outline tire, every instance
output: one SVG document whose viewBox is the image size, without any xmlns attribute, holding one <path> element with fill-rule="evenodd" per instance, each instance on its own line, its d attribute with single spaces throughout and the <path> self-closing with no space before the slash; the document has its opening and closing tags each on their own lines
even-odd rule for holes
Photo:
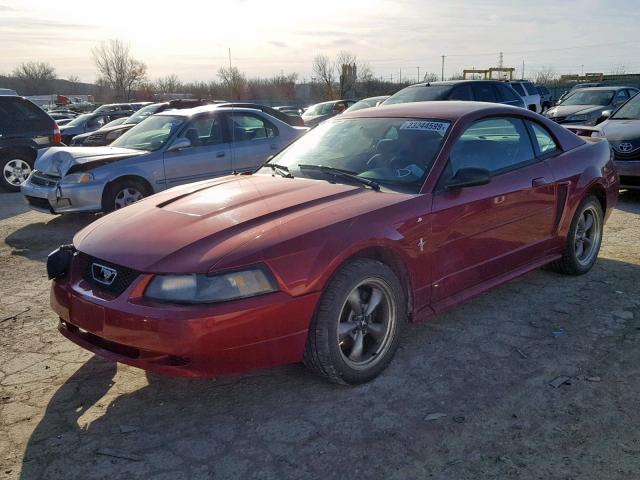
<svg viewBox="0 0 640 480">
<path fill-rule="evenodd" d="M 551 269 L 559 273 L 570 275 L 581 275 L 587 273 L 596 262 L 602 239 L 604 217 L 601 205 L 595 196 L 590 195 L 583 199 L 576 210 L 568 233 L 566 246 L 562 258 L 550 264 Z M 582 250 L 578 244 L 582 242 Z"/>
<path fill-rule="evenodd" d="M 147 196 L 151 193 L 146 185 L 141 181 L 133 179 L 122 179 L 108 185 L 103 195 L 102 210 L 106 213 L 123 208 Z"/>
<path fill-rule="evenodd" d="M 27 178 L 33 169 L 34 162 L 34 158 L 25 152 L 20 152 L 14 153 L 10 152 L 3 154 L 0 158 L 0 186 L 5 190 L 11 192 L 16 192 L 20 191 L 20 186 Z"/>
<path fill-rule="evenodd" d="M 312 371 L 335 383 L 354 385 L 370 381 L 380 374 L 387 367 L 398 347 L 401 333 L 407 318 L 406 297 L 400 282 L 392 270 L 386 264 L 370 259 L 358 259 L 343 265 L 327 285 L 321 297 L 309 330 L 304 356 L 304 363 Z"/>
</svg>

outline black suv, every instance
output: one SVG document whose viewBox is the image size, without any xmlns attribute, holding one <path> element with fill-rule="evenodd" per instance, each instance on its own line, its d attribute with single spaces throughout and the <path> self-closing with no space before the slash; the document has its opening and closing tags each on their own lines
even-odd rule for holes
<svg viewBox="0 0 640 480">
<path fill-rule="evenodd" d="M 524 108 L 525 104 L 521 97 L 517 94 L 509 84 L 495 80 L 461 80 L 457 81 L 448 81 L 414 84 L 397 92 L 382 103 L 384 105 L 425 101 L 431 101 L 454 100 L 487 102 L 505 104 Z"/>
<path fill-rule="evenodd" d="M 60 131 L 55 121 L 45 112 L 33 103 L 19 96 L 0 96 L 0 186 L 6 190 L 16 192 L 20 190 L 20 186 L 27 178 L 31 172 L 39 149 L 54 146 L 60 145 L 61 141 Z"/>
<path fill-rule="evenodd" d="M 145 106 L 129 117 L 121 124 L 113 126 L 106 126 L 97 130 L 77 135 L 70 141 L 70 146 L 104 146 L 108 145 L 124 133 L 148 117 L 159 112 L 170 109 L 183 109 L 197 107 L 209 103 L 208 101 L 195 99 L 179 99 L 166 102 L 152 104 Z"/>
</svg>

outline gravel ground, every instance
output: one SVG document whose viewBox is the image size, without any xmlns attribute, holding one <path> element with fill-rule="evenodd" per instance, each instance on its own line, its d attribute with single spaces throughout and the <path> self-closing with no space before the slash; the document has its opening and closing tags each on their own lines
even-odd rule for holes
<svg viewBox="0 0 640 480">
<path fill-rule="evenodd" d="M 166 378 L 101 360 L 64 339 L 56 330 L 57 319 L 48 306 L 49 287 L 44 264 L 48 251 L 69 240 L 91 217 L 53 217 L 27 210 L 18 194 L 0 194 L 0 479 L 229 478 L 348 478 L 523 479 L 640 479 L 640 368 L 640 195 L 625 193 L 606 227 L 599 263 L 587 276 L 570 278 L 539 270 L 428 322 L 410 327 L 396 358 L 379 379 L 355 389 L 328 384 L 296 365 L 218 379 L 192 380 Z M 560 377 L 567 381 L 556 388 L 549 383 Z"/>
</svg>

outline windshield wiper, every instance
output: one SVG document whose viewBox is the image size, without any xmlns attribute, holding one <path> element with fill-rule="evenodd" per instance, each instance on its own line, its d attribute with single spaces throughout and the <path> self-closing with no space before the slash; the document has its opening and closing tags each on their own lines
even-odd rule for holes
<svg viewBox="0 0 640 480">
<path fill-rule="evenodd" d="M 269 167 L 275 172 L 285 178 L 294 178 L 293 176 L 290 172 L 288 167 L 287 166 L 271 163 L 267 163 L 263 166 Z"/>
<path fill-rule="evenodd" d="M 303 168 L 318 170 L 324 173 L 339 177 L 356 181 L 371 188 L 376 191 L 380 191 L 380 185 L 376 182 L 372 180 L 361 177 L 355 172 L 350 171 L 328 166 L 308 164 L 299 164 L 298 167 Z"/>
</svg>

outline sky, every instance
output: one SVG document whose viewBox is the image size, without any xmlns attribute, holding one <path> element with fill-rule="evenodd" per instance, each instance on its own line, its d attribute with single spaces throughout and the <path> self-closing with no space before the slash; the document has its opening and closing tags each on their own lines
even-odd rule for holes
<svg viewBox="0 0 640 480">
<path fill-rule="evenodd" d="M 459 72 L 464 68 L 497 66 L 499 52 L 504 52 L 504 65 L 516 67 L 518 76 L 525 61 L 525 75 L 552 66 L 557 73 L 608 72 L 622 64 L 628 72 L 640 72 L 640 11 L 637 0 L 465 0 L 224 0 L 184 0 L 169 2 L 138 0 L 111 0 L 104 2 L 81 0 L 0 0 L 0 74 L 8 74 L 23 61 L 45 61 L 55 66 L 59 79 L 77 75 L 82 81 L 93 82 L 97 76 L 90 49 L 107 39 L 120 39 L 129 43 L 134 56 L 145 63 L 151 80 L 174 73 L 184 81 L 214 79 L 219 67 L 228 66 L 230 49 L 233 64 L 250 77 L 296 72 L 302 80 L 312 77 L 312 58 L 319 53 L 334 56 L 344 49 L 368 64 L 376 76 L 397 80 L 401 72 L 405 80 L 416 80 L 419 66 L 421 76 L 427 71 L 441 74 L 441 56 L 445 55 L 445 77 Z"/>
</svg>

